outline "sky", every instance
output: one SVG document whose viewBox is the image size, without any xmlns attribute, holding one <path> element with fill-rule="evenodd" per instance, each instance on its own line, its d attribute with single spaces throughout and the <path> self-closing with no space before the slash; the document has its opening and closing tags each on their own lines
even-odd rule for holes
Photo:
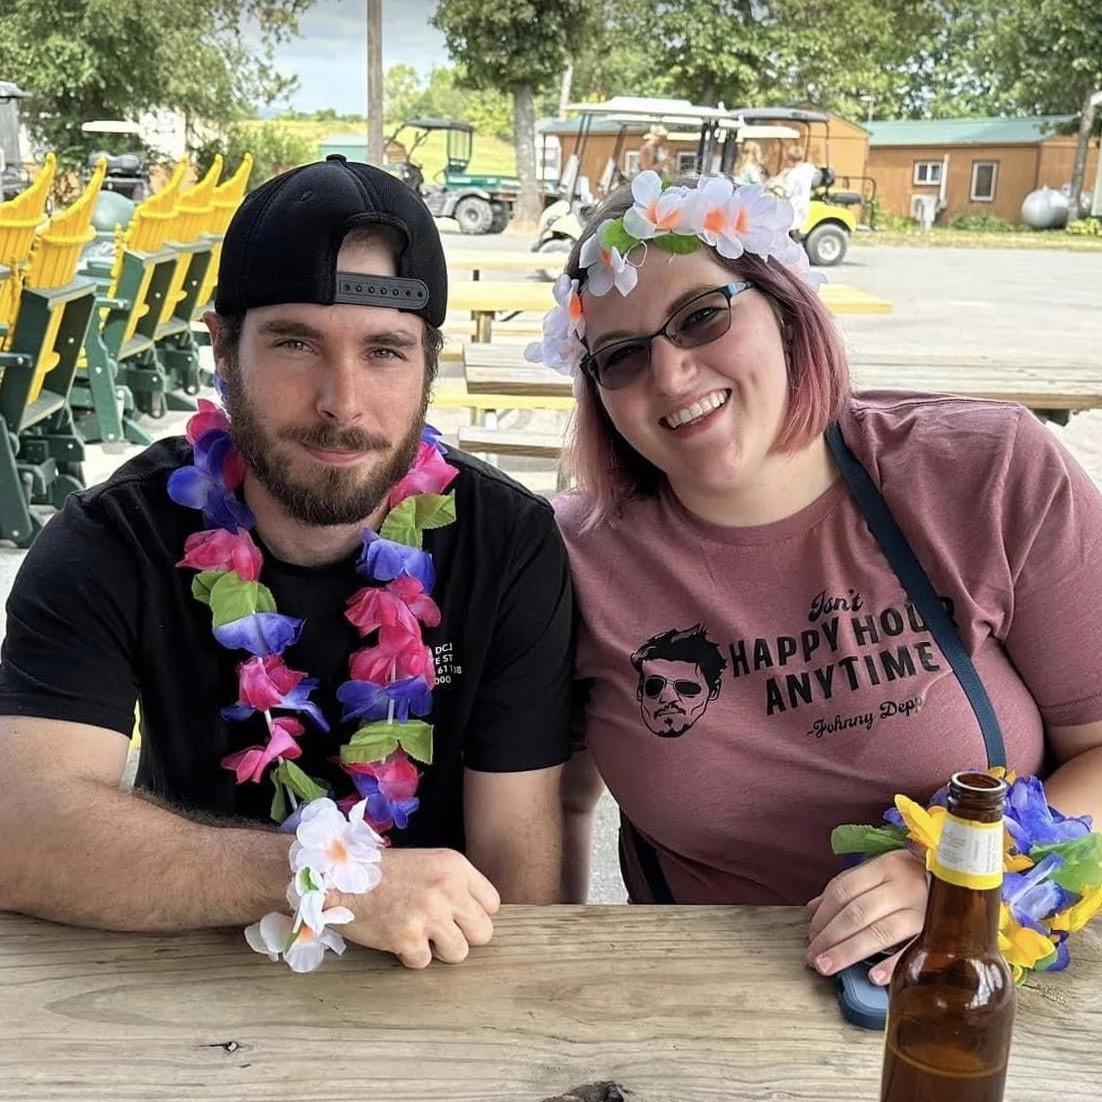
<svg viewBox="0 0 1102 1102">
<path fill-rule="evenodd" d="M 341 114 L 365 112 L 366 100 L 366 0 L 318 0 L 300 21 L 300 37 L 276 47 L 275 62 L 279 71 L 299 78 L 299 88 L 285 105 L 306 112 L 331 107 Z M 383 20 L 383 71 L 398 63 L 410 64 L 425 77 L 433 66 L 450 64 L 442 34 L 428 22 L 437 5 L 435 0 L 382 0 Z"/>
</svg>

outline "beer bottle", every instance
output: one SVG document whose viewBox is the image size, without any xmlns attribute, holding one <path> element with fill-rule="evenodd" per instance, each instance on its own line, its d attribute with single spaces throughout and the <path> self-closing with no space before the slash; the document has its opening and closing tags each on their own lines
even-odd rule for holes
<svg viewBox="0 0 1102 1102">
<path fill-rule="evenodd" d="M 985 773 L 955 773 L 949 785 L 948 810 L 933 867 L 923 931 L 900 956 L 891 984 L 880 1102 L 1002 1102 L 1012 1031 L 1015 991 L 1011 973 L 998 948 L 1003 858 L 1003 815 L 1007 788 L 1003 782 Z"/>
</svg>

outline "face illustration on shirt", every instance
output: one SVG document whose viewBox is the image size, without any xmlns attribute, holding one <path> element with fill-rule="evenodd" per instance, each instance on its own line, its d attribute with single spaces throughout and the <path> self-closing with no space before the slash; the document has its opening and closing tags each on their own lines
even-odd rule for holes
<svg viewBox="0 0 1102 1102">
<path fill-rule="evenodd" d="M 699 666 L 691 662 L 656 659 L 642 661 L 637 695 L 643 719 L 648 729 L 657 736 L 667 738 L 679 737 L 693 726 L 704 713 L 709 702 L 718 695 L 718 689 L 711 691 Z"/>
</svg>

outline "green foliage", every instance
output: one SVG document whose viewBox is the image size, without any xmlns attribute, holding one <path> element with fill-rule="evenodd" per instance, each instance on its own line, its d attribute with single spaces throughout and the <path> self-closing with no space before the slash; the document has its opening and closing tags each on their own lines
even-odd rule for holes
<svg viewBox="0 0 1102 1102">
<path fill-rule="evenodd" d="M 23 106 L 23 118 L 36 139 L 56 150 L 64 163 L 81 162 L 103 137 L 81 135 L 80 123 L 96 119 L 134 119 L 145 110 L 165 109 L 183 112 L 190 122 L 224 124 L 243 115 L 259 103 L 268 103 L 292 89 L 296 81 L 280 76 L 271 65 L 271 46 L 296 32 L 298 18 L 313 0 L 6 0 L 0 0 L 0 53 L 6 78 L 15 78 L 34 97 Z M 258 50 L 245 44 L 239 26 L 247 18 L 259 27 L 261 44 Z"/>
<path fill-rule="evenodd" d="M 1071 235 L 1082 236 L 1102 237 L 1102 217 L 1087 217 L 1071 223 L 1066 227 L 1066 232 Z"/>
<path fill-rule="evenodd" d="M 477 135 L 494 136 L 508 141 L 513 139 L 512 107 L 511 96 L 505 92 L 493 89 L 474 91 L 467 85 L 465 71 L 460 67 L 433 67 L 424 86 L 413 67 L 406 65 L 395 65 L 386 73 L 384 85 L 386 123 L 390 134 L 408 119 L 416 117 L 441 117 L 467 121 L 473 125 Z M 399 140 L 409 144 L 409 136 L 399 135 Z"/>
<path fill-rule="evenodd" d="M 200 175 L 204 173 L 217 153 L 223 154 L 226 172 L 234 171 L 246 152 L 253 153 L 254 165 L 248 187 L 250 192 L 269 179 L 290 168 L 316 160 L 318 155 L 317 147 L 288 124 L 277 121 L 251 121 L 231 124 L 226 130 L 223 136 L 209 140 L 195 150 L 194 158 Z"/>
<path fill-rule="evenodd" d="M 964 214 L 956 217 L 950 222 L 950 228 L 955 230 L 988 233 L 1007 233 L 1016 231 L 1016 227 L 1006 219 L 996 216 L 988 215 Z"/>
</svg>

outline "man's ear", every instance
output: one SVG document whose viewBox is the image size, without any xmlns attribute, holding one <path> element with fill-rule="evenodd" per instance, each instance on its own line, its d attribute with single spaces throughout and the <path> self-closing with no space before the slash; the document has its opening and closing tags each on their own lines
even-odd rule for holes
<svg viewBox="0 0 1102 1102">
<path fill-rule="evenodd" d="M 202 316 L 202 320 L 206 326 L 210 335 L 211 345 L 217 373 L 224 378 L 223 366 L 225 357 L 223 351 L 224 343 L 222 318 L 213 310 L 206 310 Z"/>
</svg>

